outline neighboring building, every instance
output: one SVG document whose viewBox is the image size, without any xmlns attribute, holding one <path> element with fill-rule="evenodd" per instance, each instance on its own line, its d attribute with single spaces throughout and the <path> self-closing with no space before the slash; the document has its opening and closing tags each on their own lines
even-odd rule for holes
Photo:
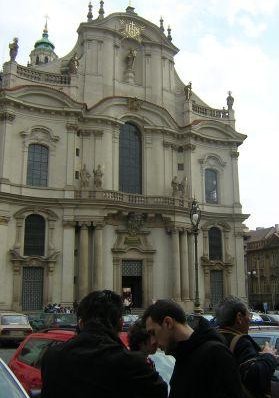
<svg viewBox="0 0 279 398">
<path fill-rule="evenodd" d="M 263 303 L 267 303 L 269 309 L 274 310 L 274 309 L 279 310 L 279 226 L 277 223 L 275 227 L 265 228 L 258 228 L 247 233 L 247 246 L 246 250 L 247 266 L 248 297 L 249 303 L 255 309 L 263 310 Z"/>
<path fill-rule="evenodd" d="M 125 11 L 104 17 L 103 1 L 98 15 L 94 20 L 90 4 L 86 22 L 81 23 L 78 29 L 78 39 L 72 51 L 62 58 L 56 58 L 53 44 L 45 36 L 31 53 L 31 64 L 26 68 L 15 61 L 18 48 L 17 40 L 10 44 L 10 61 L 4 64 L 0 97 L 0 307 L 21 310 L 38 309 L 51 301 L 68 305 L 93 289 L 109 288 L 118 291 L 132 291 L 134 306 L 144 307 L 157 298 L 168 297 L 181 302 L 187 311 L 192 311 L 195 291 L 193 237 L 189 213 L 193 196 L 198 200 L 202 213 L 198 243 L 200 297 L 203 307 L 213 306 L 225 295 L 231 293 L 246 298 L 243 246 L 243 221 L 248 217 L 242 213 L 239 195 L 238 168 L 238 147 L 247 136 L 235 131 L 233 98 L 229 92 L 226 109 L 212 109 L 193 92 L 191 83 L 185 86 L 175 71 L 174 58 L 178 51 L 172 42 L 170 28 L 165 36 L 162 19 L 159 27 L 137 15 L 130 5 Z M 42 58 L 48 51 L 48 63 Z"/>
</svg>

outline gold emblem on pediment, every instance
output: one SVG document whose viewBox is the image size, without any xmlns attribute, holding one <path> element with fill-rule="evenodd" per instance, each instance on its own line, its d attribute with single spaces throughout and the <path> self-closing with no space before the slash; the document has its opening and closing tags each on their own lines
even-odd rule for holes
<svg viewBox="0 0 279 398">
<path fill-rule="evenodd" d="M 125 38 L 129 38 L 138 41 L 140 44 L 142 40 L 142 39 L 141 35 L 143 30 L 146 28 L 143 26 L 138 25 L 138 24 L 131 20 L 120 20 L 120 24 L 121 26 L 119 31 L 122 35 Z"/>
</svg>

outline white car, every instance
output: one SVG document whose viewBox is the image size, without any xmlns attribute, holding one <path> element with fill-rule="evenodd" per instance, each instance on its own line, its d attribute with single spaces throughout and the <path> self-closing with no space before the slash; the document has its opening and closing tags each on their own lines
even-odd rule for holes
<svg viewBox="0 0 279 398">
<path fill-rule="evenodd" d="M 3 361 L 0 357 L 0 397 L 3 398 L 29 398 L 29 396 L 21 385 L 17 378 Z"/>
</svg>

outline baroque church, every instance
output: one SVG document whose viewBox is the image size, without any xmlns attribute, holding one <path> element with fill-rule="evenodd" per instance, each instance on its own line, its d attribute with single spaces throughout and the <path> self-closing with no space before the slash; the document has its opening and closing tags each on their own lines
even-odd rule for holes
<svg viewBox="0 0 279 398">
<path fill-rule="evenodd" d="M 131 292 L 134 306 L 142 309 L 158 298 L 171 298 L 180 303 L 188 312 L 193 311 L 197 283 L 202 308 L 212 308 L 223 297 L 230 294 L 246 297 L 243 243 L 243 221 L 248 217 L 242 213 L 239 195 L 238 166 L 238 148 L 246 137 L 235 130 L 234 99 L 229 91 L 226 107 L 214 110 L 192 90 L 192 83 L 184 84 L 175 70 L 174 59 L 179 50 L 172 41 L 171 28 L 165 29 L 162 17 L 158 26 L 139 16 L 131 5 L 124 11 L 106 16 L 102 0 L 96 11 L 89 2 L 87 20 L 79 24 L 77 42 L 69 54 L 61 58 L 56 54 L 46 25 L 41 39 L 36 42 L 27 67 L 16 62 L 19 46 L 17 37 L 10 44 L 10 61 L 4 62 L 0 88 L 0 308 L 21 311 L 35 310 L 53 302 L 70 305 L 94 289 L 111 289 L 120 293 Z M 201 214 L 196 247 L 190 215 L 193 199 L 198 202 Z"/>
</svg>

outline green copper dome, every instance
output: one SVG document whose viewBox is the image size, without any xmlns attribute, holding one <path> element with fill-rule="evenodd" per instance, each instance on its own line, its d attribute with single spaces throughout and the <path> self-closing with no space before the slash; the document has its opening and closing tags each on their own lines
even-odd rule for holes
<svg viewBox="0 0 279 398">
<path fill-rule="evenodd" d="M 40 48 L 48 49 L 53 50 L 54 50 L 55 47 L 53 43 L 49 41 L 48 37 L 48 33 L 47 26 L 45 26 L 45 28 L 43 32 L 42 38 L 35 43 L 34 47 L 35 49 Z"/>
</svg>

